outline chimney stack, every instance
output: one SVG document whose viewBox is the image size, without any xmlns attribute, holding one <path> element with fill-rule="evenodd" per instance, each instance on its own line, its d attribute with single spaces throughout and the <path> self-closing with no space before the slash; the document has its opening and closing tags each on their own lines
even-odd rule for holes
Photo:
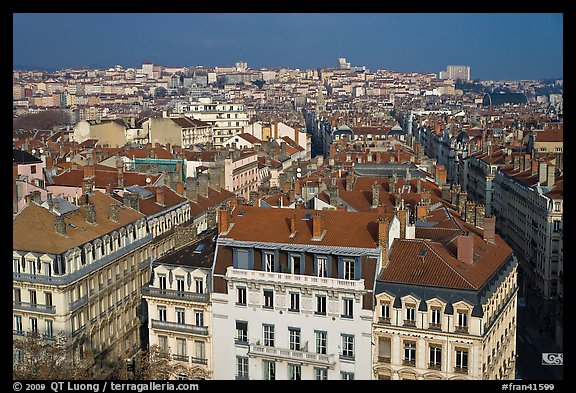
<svg viewBox="0 0 576 393">
<path fill-rule="evenodd" d="M 345 183 L 346 191 L 352 191 L 353 189 L 354 175 L 351 173 L 346 176 Z"/>
<path fill-rule="evenodd" d="M 188 177 L 186 179 L 186 197 L 192 202 L 197 202 L 198 190 L 198 183 L 196 178 Z"/>
<path fill-rule="evenodd" d="M 204 198 L 208 198 L 208 174 L 204 172 L 203 173 L 199 173 L 197 177 L 198 179 L 198 194 Z"/>
<path fill-rule="evenodd" d="M 491 216 L 489 217 L 485 217 L 484 220 L 484 232 L 483 237 L 484 241 L 488 242 L 489 243 L 495 243 L 495 236 L 496 218 L 495 216 Z"/>
<path fill-rule="evenodd" d="M 538 174 L 538 181 L 540 185 L 542 185 L 546 182 L 547 182 L 547 169 L 548 164 L 544 161 L 542 161 L 538 163 L 538 170 L 537 168 Z"/>
<path fill-rule="evenodd" d="M 379 204 L 380 190 L 380 185 L 376 182 L 375 182 L 372 187 L 372 208 L 377 208 Z"/>
<path fill-rule="evenodd" d="M 228 232 L 229 228 L 229 212 L 227 208 L 223 207 L 221 207 L 218 211 L 218 234 L 224 233 Z"/>
<path fill-rule="evenodd" d="M 530 167 L 531 173 L 531 175 L 535 175 L 538 174 L 539 170 L 539 161 L 535 159 L 534 159 L 530 161 L 531 165 L 531 169 Z"/>
<path fill-rule="evenodd" d="M 421 201 L 417 203 L 416 210 L 416 215 L 417 221 L 426 221 L 427 215 L 427 208 L 425 204 Z"/>
<path fill-rule="evenodd" d="M 296 221 L 295 214 L 293 214 L 290 219 L 290 236 L 292 237 L 295 235 L 296 231 Z"/>
<path fill-rule="evenodd" d="M 94 203 L 87 201 L 85 204 L 85 221 L 90 224 L 95 224 L 96 222 L 96 212 Z"/>
<path fill-rule="evenodd" d="M 317 212 L 313 215 L 312 220 L 312 227 L 313 225 L 312 238 L 315 239 L 320 239 L 322 236 L 324 229 L 323 217 L 322 216 L 319 212 Z"/>
<path fill-rule="evenodd" d="M 220 168 L 216 167 L 210 167 L 209 170 L 209 187 L 219 192 L 220 192 L 221 188 L 220 175 Z"/>
<path fill-rule="evenodd" d="M 473 244 L 474 238 L 467 232 L 457 237 L 457 259 L 462 262 L 469 264 L 472 264 L 473 260 Z"/>
<path fill-rule="evenodd" d="M 402 209 L 397 212 L 397 215 L 400 222 L 400 239 L 406 239 L 407 216 L 407 213 L 405 209 Z"/>
<path fill-rule="evenodd" d="M 547 169 L 547 186 L 550 190 L 551 189 L 554 187 L 555 181 L 555 174 L 556 168 L 555 164 L 549 163 Z"/>
<path fill-rule="evenodd" d="M 164 200 L 164 191 L 161 186 L 160 186 L 156 188 L 156 203 L 157 203 L 163 206 L 165 205 Z"/>
<path fill-rule="evenodd" d="M 124 186 L 124 165 L 121 159 L 118 156 L 117 161 L 117 173 L 118 183 L 118 187 L 123 188 Z"/>
<path fill-rule="evenodd" d="M 378 226 L 378 235 L 377 244 L 382 250 L 382 267 L 386 267 L 388 263 L 388 242 L 389 222 L 383 217 L 379 217 L 377 222 Z"/>
<path fill-rule="evenodd" d="M 134 192 L 135 193 L 124 193 L 124 205 L 125 205 L 135 210 L 135 211 L 139 211 L 139 194 Z"/>
<path fill-rule="evenodd" d="M 54 228 L 55 232 L 63 236 L 66 236 L 66 224 L 64 220 L 64 216 L 56 214 L 54 218 Z"/>
<path fill-rule="evenodd" d="M 118 222 L 119 210 L 119 205 L 115 204 L 110 204 L 109 207 L 109 219 L 115 222 Z"/>
<path fill-rule="evenodd" d="M 177 194 L 182 196 L 185 195 L 184 184 L 184 183 L 180 181 L 176 183 L 175 190 Z"/>
</svg>

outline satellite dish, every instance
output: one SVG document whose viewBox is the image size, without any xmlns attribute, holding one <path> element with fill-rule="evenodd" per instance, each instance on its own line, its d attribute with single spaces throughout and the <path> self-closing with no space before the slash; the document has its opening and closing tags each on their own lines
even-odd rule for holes
<svg viewBox="0 0 576 393">
<path fill-rule="evenodd" d="M 40 148 L 39 151 L 40 154 L 44 154 L 42 153 L 44 152 L 42 148 Z"/>
<path fill-rule="evenodd" d="M 33 154 L 37 153 L 36 152 L 35 148 L 34 150 L 33 148 L 31 152 L 33 153 L 31 154 Z"/>
<path fill-rule="evenodd" d="M 151 179 L 150 178 L 146 178 L 146 183 L 149 184 L 151 183 Z"/>
<path fill-rule="evenodd" d="M 297 172 L 301 172 L 301 168 L 297 168 Z"/>
<path fill-rule="evenodd" d="M 297 178 L 301 178 L 302 174 L 298 172 L 296 175 Z"/>
</svg>

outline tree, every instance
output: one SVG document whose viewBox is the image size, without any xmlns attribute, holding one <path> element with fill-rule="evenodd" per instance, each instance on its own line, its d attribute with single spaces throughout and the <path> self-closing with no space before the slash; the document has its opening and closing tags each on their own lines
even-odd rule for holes
<svg viewBox="0 0 576 393">
<path fill-rule="evenodd" d="M 26 130 L 32 130 L 36 129 L 43 130 L 51 130 L 54 126 L 61 125 L 65 125 L 70 123 L 70 117 L 67 112 L 60 110 L 47 110 L 38 113 L 30 114 L 25 114 L 13 119 L 13 130 L 17 130 L 21 129 Z"/>
<path fill-rule="evenodd" d="M 176 379 L 183 375 L 187 379 L 207 379 L 209 375 L 208 371 L 204 368 L 200 366 L 189 366 L 185 363 L 175 362 L 170 359 L 170 355 L 163 352 L 158 345 L 151 345 L 147 351 L 142 351 L 139 356 L 137 362 L 134 375 L 134 379 L 145 380 L 163 380 Z"/>
<path fill-rule="evenodd" d="M 62 380 L 67 379 L 71 380 L 86 379 L 103 379 L 106 373 L 101 369 L 93 367 L 93 358 L 92 353 L 88 352 L 83 354 L 82 360 L 75 359 L 72 355 L 72 350 L 73 344 L 70 337 L 66 337 L 62 332 L 53 339 L 44 339 L 38 334 L 33 334 L 29 333 L 25 338 L 14 340 L 13 347 L 14 358 L 13 365 L 13 378 L 23 380 Z"/>
</svg>

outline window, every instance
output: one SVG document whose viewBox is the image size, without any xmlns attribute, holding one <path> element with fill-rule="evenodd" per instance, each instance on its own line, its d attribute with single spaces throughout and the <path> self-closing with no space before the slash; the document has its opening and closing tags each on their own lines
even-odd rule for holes
<svg viewBox="0 0 576 393">
<path fill-rule="evenodd" d="M 554 202 L 554 212 L 560 212 L 561 210 L 561 203 L 559 202 Z"/>
<path fill-rule="evenodd" d="M 176 312 L 177 322 L 180 324 L 185 324 L 185 309 L 181 308 L 176 308 Z"/>
<path fill-rule="evenodd" d="M 328 276 L 327 271 L 327 258 L 325 257 L 318 257 L 317 260 L 317 276 L 320 277 L 326 277 Z"/>
<path fill-rule="evenodd" d="M 354 335 L 343 334 L 341 335 L 342 339 L 342 353 L 341 358 L 353 359 L 354 357 Z"/>
<path fill-rule="evenodd" d="M 237 266 L 236 267 L 240 269 L 249 269 L 249 253 L 247 249 L 243 249 L 239 248 L 241 249 L 236 249 L 237 262 Z"/>
<path fill-rule="evenodd" d="M 238 343 L 242 343 L 244 344 L 248 342 L 248 322 L 244 321 L 236 321 L 236 342 Z"/>
<path fill-rule="evenodd" d="M 162 321 L 166 321 L 166 307 L 164 306 L 158 306 L 158 312 L 159 320 Z"/>
<path fill-rule="evenodd" d="M 21 290 L 18 288 L 14 288 L 16 289 L 13 289 L 14 302 L 19 303 L 21 302 Z"/>
<path fill-rule="evenodd" d="M 437 345 L 430 345 L 429 350 L 429 354 L 430 358 L 429 363 L 429 367 L 433 369 L 438 369 L 438 371 L 441 367 L 442 354 L 442 350 L 441 346 Z"/>
<path fill-rule="evenodd" d="M 243 380 L 247 380 L 248 378 L 248 357 L 238 356 L 237 357 L 237 363 L 236 361 L 237 367 L 237 379 Z"/>
<path fill-rule="evenodd" d="M 415 326 L 415 312 L 416 310 L 415 305 L 407 305 L 406 308 L 406 317 L 404 323 L 405 325 L 414 326 Z"/>
<path fill-rule="evenodd" d="M 268 253 L 266 253 L 265 256 L 265 262 L 264 271 L 269 272 L 273 272 L 274 270 L 274 254 Z"/>
<path fill-rule="evenodd" d="M 196 293 L 204 293 L 204 280 L 201 278 L 195 278 L 195 283 Z"/>
<path fill-rule="evenodd" d="M 182 276 L 176 276 L 176 287 L 177 291 L 182 292 L 186 291 L 185 290 L 184 281 L 184 277 Z"/>
<path fill-rule="evenodd" d="M 37 300 L 36 291 L 34 290 L 29 290 L 29 297 L 30 301 L 29 301 L 31 305 L 35 305 L 37 304 Z"/>
<path fill-rule="evenodd" d="M 378 342 L 378 360 L 379 362 L 390 363 L 391 357 L 391 339 L 387 337 L 379 337 Z"/>
<path fill-rule="evenodd" d="M 440 328 L 441 324 L 441 309 L 437 308 L 433 308 L 432 307 L 431 312 L 430 328 Z"/>
<path fill-rule="evenodd" d="M 186 339 L 180 338 L 176 338 L 177 348 L 177 355 L 182 356 L 186 356 Z"/>
<path fill-rule="evenodd" d="M 301 256 L 292 256 L 291 271 L 292 274 L 303 274 L 301 263 Z"/>
<path fill-rule="evenodd" d="M 290 306 L 289 311 L 296 311 L 296 312 L 300 310 L 299 305 L 300 294 L 298 293 L 291 292 L 290 295 Z"/>
<path fill-rule="evenodd" d="M 37 334 L 38 333 L 38 329 L 37 318 L 31 317 L 30 320 L 30 329 L 31 333 Z M 74 327 L 72 330 L 74 331 Z"/>
<path fill-rule="evenodd" d="M 354 373 L 350 372 L 341 372 L 342 381 L 343 380 L 354 380 Z"/>
<path fill-rule="evenodd" d="M 317 300 L 317 306 L 315 314 L 320 315 L 326 315 L 326 296 L 324 295 L 318 295 L 316 296 Z"/>
<path fill-rule="evenodd" d="M 327 380 L 328 378 L 328 369 L 324 368 L 314 368 L 315 376 L 315 380 Z"/>
<path fill-rule="evenodd" d="M 345 318 L 353 318 L 353 299 L 349 298 L 345 298 L 344 300 L 343 298 L 343 312 L 342 317 Z"/>
<path fill-rule="evenodd" d="M 275 362 L 271 361 L 263 360 L 263 364 L 264 380 L 276 380 L 275 376 L 276 366 Z"/>
<path fill-rule="evenodd" d="M 244 287 L 237 287 L 237 291 L 236 289 L 237 295 L 237 299 L 236 304 L 239 305 L 246 305 L 246 288 Z"/>
<path fill-rule="evenodd" d="M 468 320 L 468 315 L 467 311 L 463 310 L 459 310 L 457 313 L 457 323 L 456 330 L 459 331 L 467 331 L 468 329 L 467 318 Z"/>
<path fill-rule="evenodd" d="M 159 283 L 159 288 L 161 289 L 165 289 L 167 288 L 166 281 L 166 275 L 164 274 L 160 274 L 158 275 Z"/>
<path fill-rule="evenodd" d="M 301 334 L 300 329 L 296 328 L 289 328 L 289 347 L 291 350 L 295 350 L 300 351 L 300 343 L 301 339 L 300 332 Z"/>
<path fill-rule="evenodd" d="M 265 289 L 263 290 L 264 298 L 264 303 L 263 308 L 266 308 L 271 309 L 274 307 L 273 300 L 273 290 Z"/>
<path fill-rule="evenodd" d="M 554 220 L 553 223 L 553 231 L 556 232 L 560 231 L 560 221 L 558 220 Z"/>
<path fill-rule="evenodd" d="M 288 364 L 288 372 L 289 380 L 301 380 L 301 366 L 299 365 L 292 364 Z"/>
<path fill-rule="evenodd" d="M 455 371 L 458 372 L 463 372 L 467 373 L 468 363 L 468 350 L 466 349 L 457 349 L 456 352 L 456 360 Z"/>
<path fill-rule="evenodd" d="M 274 325 L 271 325 L 263 324 L 264 344 L 264 346 L 274 347 Z"/>
<path fill-rule="evenodd" d="M 203 341 L 199 341 L 195 340 L 194 342 L 195 350 L 195 357 L 198 359 L 205 359 L 205 342 Z"/>
<path fill-rule="evenodd" d="M 325 331 L 315 331 L 316 353 L 323 354 L 327 354 L 327 332 Z"/>
<path fill-rule="evenodd" d="M 347 259 L 343 260 L 343 278 L 346 280 L 354 280 L 355 278 L 355 261 L 353 260 L 352 260 Z"/>
<path fill-rule="evenodd" d="M 203 327 L 204 325 L 203 311 L 201 310 L 196 310 L 194 311 L 195 321 L 195 325 Z"/>
<path fill-rule="evenodd" d="M 22 322 L 22 316 L 18 315 L 15 315 L 14 318 L 14 329 L 15 331 L 20 333 L 23 331 Z"/>
<path fill-rule="evenodd" d="M 382 301 L 380 310 L 381 314 L 380 318 L 380 322 L 389 323 L 390 323 L 390 303 L 388 302 L 383 302 Z"/>
<path fill-rule="evenodd" d="M 31 174 L 36 174 L 36 165 L 32 165 L 30 166 L 31 172 Z"/>
<path fill-rule="evenodd" d="M 411 341 L 405 341 L 404 344 L 404 365 L 410 365 L 414 366 L 416 361 L 416 343 Z"/>
<path fill-rule="evenodd" d="M 166 354 L 169 353 L 168 341 L 168 337 L 166 336 L 158 336 L 158 344 L 162 353 Z"/>
</svg>

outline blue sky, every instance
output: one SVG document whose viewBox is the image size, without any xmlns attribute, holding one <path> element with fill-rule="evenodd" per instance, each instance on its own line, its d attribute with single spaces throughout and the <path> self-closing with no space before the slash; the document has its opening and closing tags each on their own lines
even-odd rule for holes
<svg viewBox="0 0 576 393">
<path fill-rule="evenodd" d="M 558 13 L 370 13 L 238 13 L 224 14 L 214 13 L 184 14 L 154 13 L 133 14 L 89 13 L 15 13 L 13 17 L 13 66 L 52 69 L 71 67 L 107 67 L 119 64 L 125 67 L 140 67 L 143 62 L 172 66 L 229 66 L 240 60 L 246 61 L 251 68 L 270 67 L 284 67 L 305 69 L 336 66 L 338 57 L 345 57 L 352 65 L 365 66 L 371 70 L 386 69 L 404 72 L 438 72 L 450 64 L 471 66 L 471 78 L 485 80 L 563 78 L 563 15 Z"/>
</svg>

